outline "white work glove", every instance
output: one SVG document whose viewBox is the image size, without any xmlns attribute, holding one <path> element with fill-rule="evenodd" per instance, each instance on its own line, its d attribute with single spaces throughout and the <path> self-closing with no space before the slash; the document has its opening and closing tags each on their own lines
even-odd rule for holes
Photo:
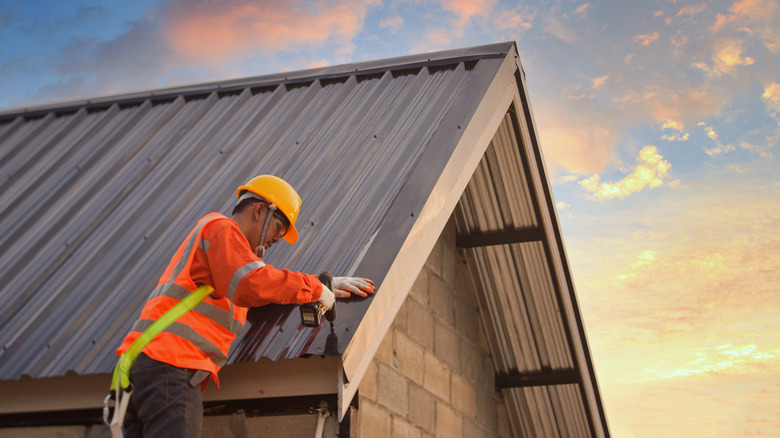
<svg viewBox="0 0 780 438">
<path fill-rule="evenodd" d="M 318 301 L 322 306 L 323 310 L 326 311 L 333 307 L 335 303 L 335 295 L 327 286 L 323 284 L 322 287 L 322 292 L 320 297 Z"/>
<path fill-rule="evenodd" d="M 335 291 L 335 296 L 338 298 L 348 298 L 352 293 L 361 297 L 365 297 L 369 294 L 374 294 L 375 289 L 371 280 L 365 278 L 353 277 L 333 277 L 333 283 Z"/>
</svg>

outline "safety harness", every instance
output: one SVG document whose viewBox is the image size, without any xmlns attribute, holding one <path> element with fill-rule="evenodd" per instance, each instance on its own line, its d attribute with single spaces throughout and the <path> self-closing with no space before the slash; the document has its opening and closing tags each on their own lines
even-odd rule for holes
<svg viewBox="0 0 780 438">
<path fill-rule="evenodd" d="M 145 346 L 158 334 L 164 330 L 179 318 L 197 306 L 203 299 L 214 291 L 213 286 L 203 285 L 197 289 L 179 302 L 149 326 L 130 346 L 126 351 L 121 354 L 113 373 L 112 381 L 109 395 L 104 399 L 103 418 L 104 423 L 109 426 L 113 438 L 123 438 L 123 422 L 133 390 L 132 385 L 129 380 L 129 372 L 134 362 Z M 110 413 L 113 408 L 113 415 Z"/>
</svg>

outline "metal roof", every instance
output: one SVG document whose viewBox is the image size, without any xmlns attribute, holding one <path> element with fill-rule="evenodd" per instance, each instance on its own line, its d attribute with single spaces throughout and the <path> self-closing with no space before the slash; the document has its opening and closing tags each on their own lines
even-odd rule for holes
<svg viewBox="0 0 780 438">
<path fill-rule="evenodd" d="M 497 380 L 515 413 L 513 427 L 529 436 L 608 435 L 605 420 L 528 105 L 523 74 L 513 42 L 471 48 L 0 112 L 0 298 L 6 304 L 0 313 L 0 380 L 108 373 L 116 361 L 113 351 L 129 328 L 182 237 L 200 216 L 211 211 L 229 212 L 234 202 L 234 188 L 258 173 L 274 173 L 291 182 L 304 200 L 298 226 L 300 237 L 296 246 L 281 243 L 270 249 L 265 261 L 279 267 L 315 273 L 327 269 L 339 275 L 359 275 L 373 278 L 379 290 L 373 298 L 339 301 L 335 330 L 302 328 L 296 306 L 268 306 L 250 311 L 246 327 L 231 351 L 229 363 L 323 355 L 343 358 L 345 398 L 351 399 L 374 352 L 388 329 L 449 216 L 455 211 L 460 245 L 468 248 L 481 305 L 492 314 L 487 326 L 496 365 Z"/>
</svg>

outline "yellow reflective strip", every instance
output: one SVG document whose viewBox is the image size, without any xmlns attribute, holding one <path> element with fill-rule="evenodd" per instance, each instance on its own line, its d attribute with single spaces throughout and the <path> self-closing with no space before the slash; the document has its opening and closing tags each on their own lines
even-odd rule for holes
<svg viewBox="0 0 780 438">
<path fill-rule="evenodd" d="M 200 350 L 214 362 L 217 366 L 221 367 L 226 362 L 227 358 L 220 350 L 217 346 L 201 335 L 191 327 L 185 324 L 177 322 L 174 322 L 163 331 L 182 337 L 190 342 Z M 134 329 L 138 326 L 139 331 L 143 331 L 155 322 L 151 320 L 138 320 L 134 325 Z"/>
<path fill-rule="evenodd" d="M 237 289 L 240 282 L 247 274 L 257 269 L 264 267 L 265 265 L 263 262 L 258 260 L 249 263 L 237 269 L 234 273 L 230 280 L 226 294 L 227 298 L 232 302 Z"/>
</svg>

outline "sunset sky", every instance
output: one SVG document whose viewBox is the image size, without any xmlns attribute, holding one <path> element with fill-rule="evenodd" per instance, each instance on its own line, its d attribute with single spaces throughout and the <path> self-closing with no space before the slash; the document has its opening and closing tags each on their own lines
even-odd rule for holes
<svg viewBox="0 0 780 438">
<path fill-rule="evenodd" d="M 487 0 L 355 0 L 346 1 L 206 0 L 60 1 L 0 0 L 0 110 L 34 105 L 508 41 L 517 41 L 528 89 L 611 431 L 614 437 L 695 437 L 780 436 L 780 161 L 780 3 L 776 0 L 593 0 L 509 1 Z"/>
</svg>

